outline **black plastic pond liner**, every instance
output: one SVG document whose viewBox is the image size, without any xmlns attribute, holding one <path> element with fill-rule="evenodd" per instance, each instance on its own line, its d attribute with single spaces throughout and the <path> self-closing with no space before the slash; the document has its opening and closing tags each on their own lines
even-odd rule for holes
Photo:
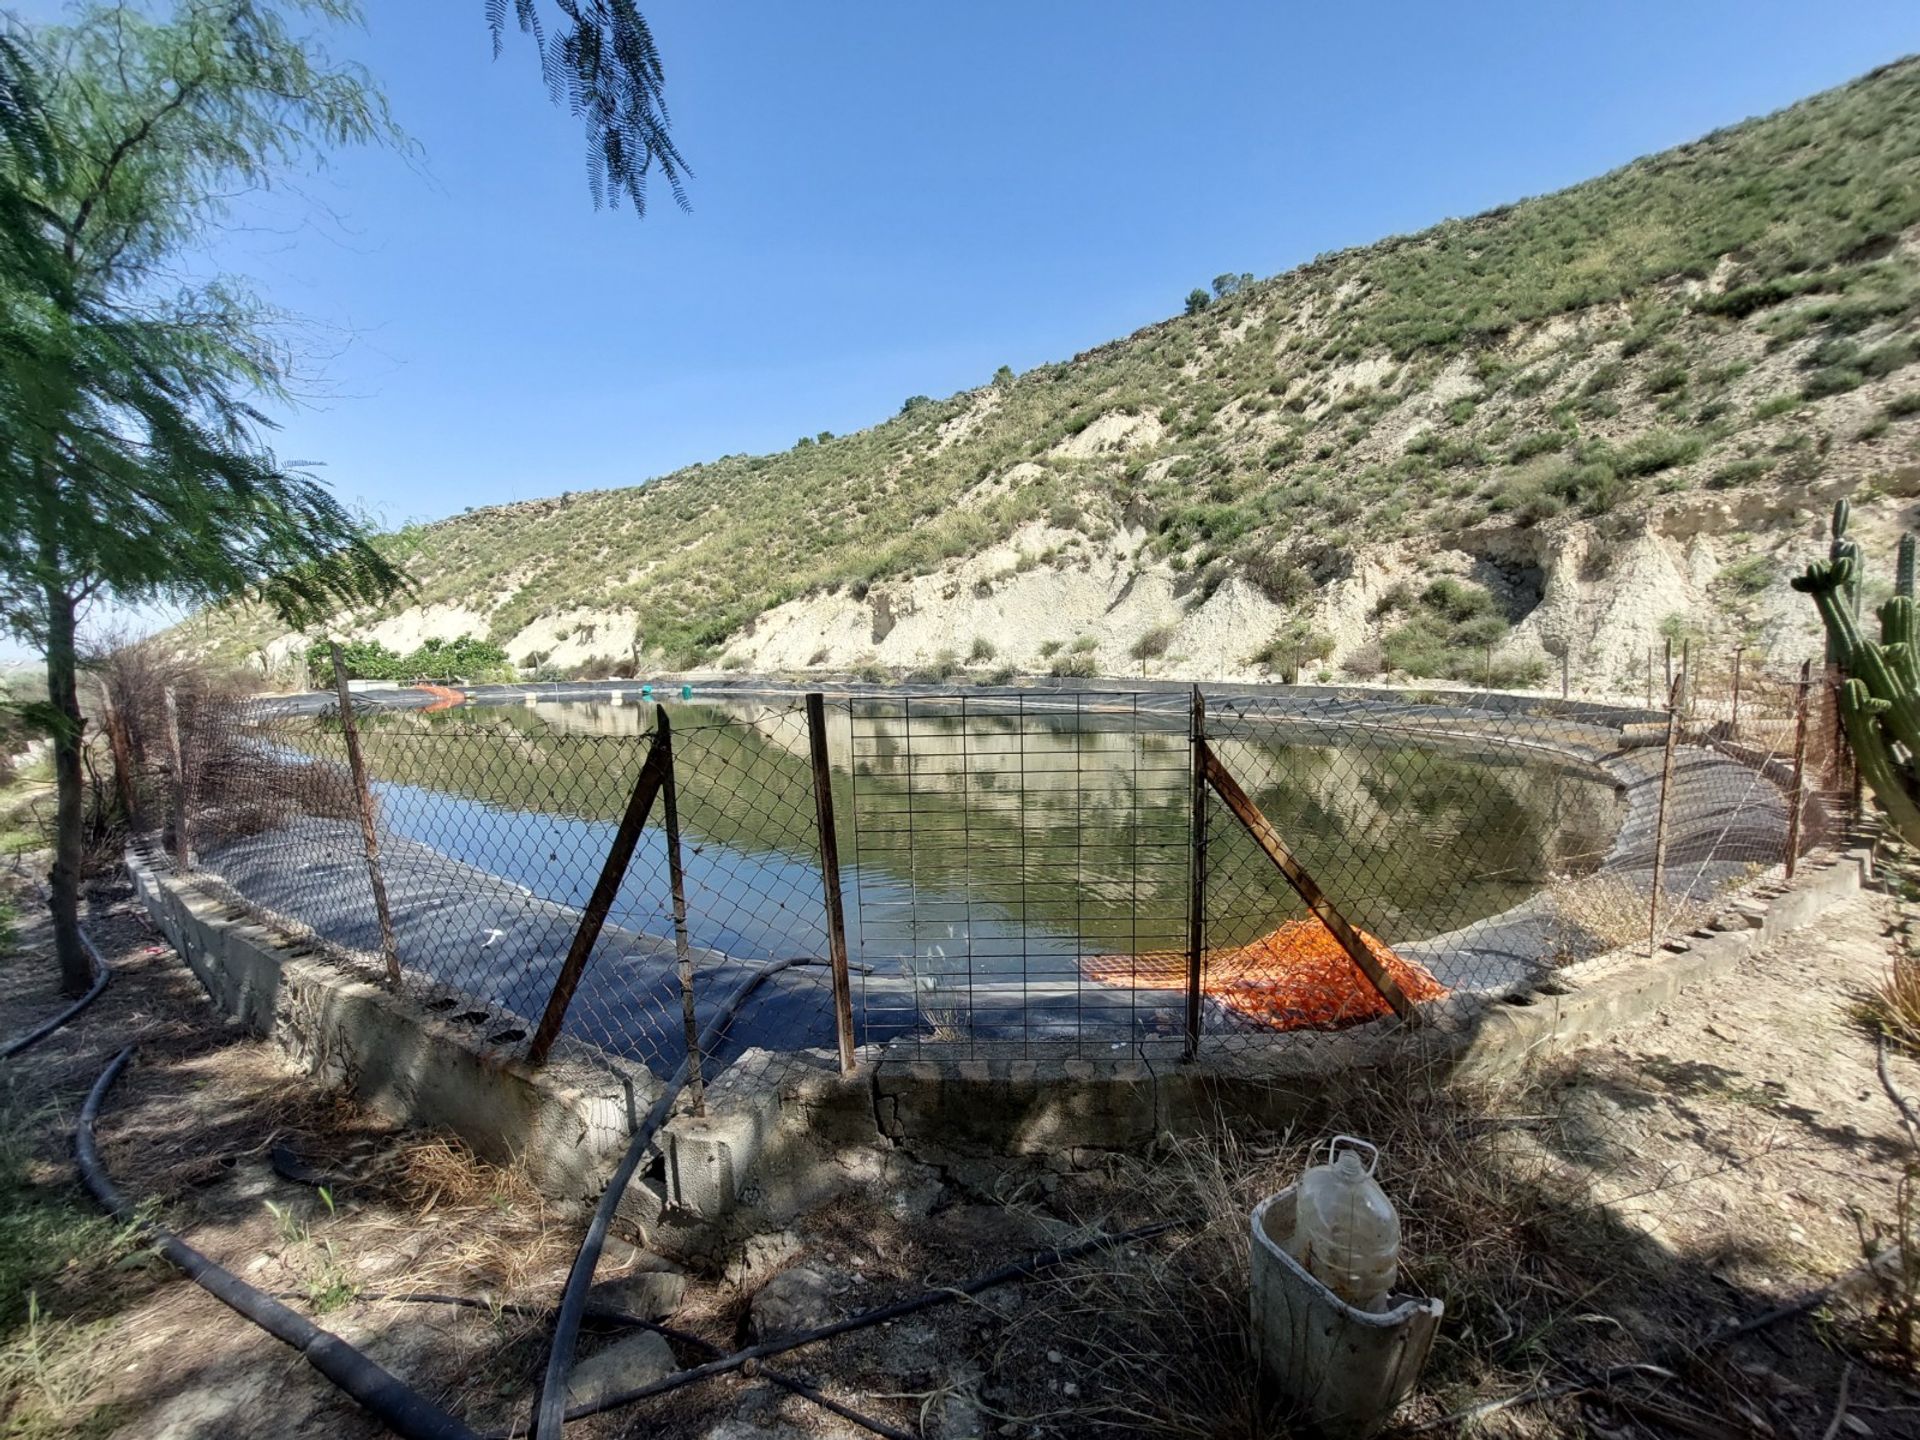
<svg viewBox="0 0 1920 1440">
<path fill-rule="evenodd" d="M 79 937 L 92 963 L 95 977 L 91 986 L 83 996 L 49 1019 L 25 1033 L 0 1044 L 0 1059 L 10 1059 L 59 1030 L 93 1003 L 105 989 L 112 976 L 112 971 L 90 937 L 82 930 Z"/>
<path fill-rule="evenodd" d="M 623 1157 L 602 1194 L 573 1263 L 558 1306 L 541 1391 L 536 1403 L 531 1434 L 541 1440 L 560 1440 L 567 1418 L 566 1397 L 579 1331 L 587 1306 L 587 1298 L 613 1215 L 640 1162 L 692 1074 L 692 1066 L 714 1049 L 739 1010 L 765 980 L 791 967 L 826 963 L 814 957 L 793 957 L 769 963 L 750 976 L 720 1007 L 636 1130 Z"/>
<path fill-rule="evenodd" d="M 74 1135 L 80 1176 L 97 1201 L 117 1219 L 134 1226 L 168 1260 L 217 1299 L 302 1354 L 316 1370 L 405 1440 L 477 1440 L 473 1431 L 347 1343 L 221 1267 L 162 1227 L 141 1219 L 108 1177 L 97 1152 L 94 1127 L 104 1098 L 134 1052 L 130 1044 L 113 1059 L 92 1086 L 79 1117 Z"/>
</svg>

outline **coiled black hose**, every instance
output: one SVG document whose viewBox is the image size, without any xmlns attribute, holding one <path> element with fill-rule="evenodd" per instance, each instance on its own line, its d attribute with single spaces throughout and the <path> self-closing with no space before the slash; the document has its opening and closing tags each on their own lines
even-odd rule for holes
<svg viewBox="0 0 1920 1440">
<path fill-rule="evenodd" d="M 111 979 L 112 971 L 91 938 L 83 929 L 79 932 L 81 942 L 87 952 L 94 971 L 94 980 L 86 993 L 63 1010 L 25 1033 L 0 1043 L 0 1059 L 10 1059 L 59 1030 L 94 1002 L 104 990 Z"/>
<path fill-rule="evenodd" d="M 135 1047 L 130 1045 L 119 1052 L 94 1083 L 81 1110 L 74 1136 L 79 1173 L 91 1194 L 114 1217 L 133 1226 L 165 1257 L 197 1284 L 238 1313 L 301 1353 L 314 1368 L 397 1434 L 409 1440 L 476 1440 L 472 1430 L 344 1341 L 226 1270 L 159 1225 L 142 1219 L 110 1180 L 98 1156 L 94 1128 L 104 1097 L 126 1065 Z"/>
<path fill-rule="evenodd" d="M 692 1067 L 713 1050 L 738 1011 L 762 983 L 783 970 L 801 965 L 825 963 L 813 957 L 794 957 L 773 961 L 754 973 L 724 1002 L 632 1136 L 629 1147 L 604 1190 L 576 1256 L 556 1310 L 554 1330 L 531 1433 L 541 1440 L 560 1440 L 565 1426 L 568 1382 L 588 1294 L 614 1212 L 640 1162 L 692 1074 Z"/>
</svg>

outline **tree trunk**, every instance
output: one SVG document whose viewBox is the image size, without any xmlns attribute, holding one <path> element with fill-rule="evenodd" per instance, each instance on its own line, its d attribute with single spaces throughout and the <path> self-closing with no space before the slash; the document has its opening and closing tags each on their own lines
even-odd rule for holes
<svg viewBox="0 0 1920 1440">
<path fill-rule="evenodd" d="M 53 934 L 64 994 L 83 995 L 93 981 L 91 962 L 81 941 L 78 919 L 79 893 L 83 854 L 84 789 L 81 758 L 84 723 L 78 699 L 75 602 L 64 590 L 47 586 L 48 620 L 46 653 L 49 700 L 54 713 L 53 753 L 57 803 L 53 863 L 49 877 Z"/>
</svg>

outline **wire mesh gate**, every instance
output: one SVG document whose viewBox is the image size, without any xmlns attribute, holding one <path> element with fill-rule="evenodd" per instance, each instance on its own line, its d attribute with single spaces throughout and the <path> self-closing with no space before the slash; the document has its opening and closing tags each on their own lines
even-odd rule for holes
<svg viewBox="0 0 1920 1440">
<path fill-rule="evenodd" d="M 834 1060 L 874 1042 L 947 1054 L 1180 1054 L 1342 1028 L 1453 993 L 1527 987 L 1558 965 L 1695 926 L 1727 890 L 1831 834 L 1838 806 L 1793 801 L 1825 787 L 1843 802 L 1850 782 L 1823 707 L 1827 686 L 1747 670 L 1731 687 L 1695 682 L 1668 713 L 1446 696 L 1317 691 L 1217 692 L 1204 700 L 1169 692 L 796 695 L 672 706 L 668 760 L 679 845 L 651 799 L 620 863 L 608 859 L 662 736 L 656 709 L 612 690 L 590 705 L 471 705 L 441 716 L 363 706 L 198 705 L 182 717 L 173 834 L 210 882 L 384 982 L 392 978 L 502 1051 L 524 1051 L 545 1016 L 552 1036 L 670 1070 L 687 1049 L 686 997 L 700 1022 L 760 966 L 791 962 L 736 1024 L 727 1045 Z M 1276 848 L 1311 881 L 1307 891 L 1277 863 Z M 1309 906 L 1315 892 L 1348 933 Z"/>
</svg>

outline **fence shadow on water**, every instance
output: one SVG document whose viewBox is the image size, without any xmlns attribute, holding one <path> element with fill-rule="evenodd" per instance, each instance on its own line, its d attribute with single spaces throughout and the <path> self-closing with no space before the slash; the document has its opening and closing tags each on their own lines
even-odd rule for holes
<svg viewBox="0 0 1920 1440">
<path fill-rule="evenodd" d="M 756 1049 L 832 1067 L 837 1040 L 932 1055 L 1181 1057 L 1384 1021 L 1396 1006 L 1534 987 L 1560 966 L 1695 926 L 1735 888 L 1826 837 L 1852 786 L 1824 683 L 1703 660 L 1671 690 L 1673 711 L 1475 694 L 1224 687 L 1194 699 L 1176 692 L 1002 690 L 833 694 L 810 710 L 798 692 L 731 692 L 670 704 L 666 738 L 655 706 L 608 686 L 573 704 L 511 694 L 437 713 L 354 702 L 351 711 L 267 701 L 202 705 L 183 716 L 173 832 L 205 879 L 385 984 L 391 952 L 404 988 L 504 1053 L 523 1053 L 550 1010 L 570 1053 L 614 1055 L 668 1074 L 686 1053 L 688 988 L 697 1027 L 760 967 L 790 961 L 731 1026 L 722 1060 Z M 624 869 L 607 858 L 655 749 L 671 752 Z M 834 876 L 844 912 L 845 1008 L 835 1002 Z M 572 995 L 553 996 L 570 951 L 583 960 Z M 1790 797 L 1826 791 L 1839 802 L 1805 805 L 1796 830 Z M 368 835 L 350 742 L 357 739 L 372 824 Z M 822 855 L 822 817 L 832 823 L 838 867 Z"/>
</svg>

